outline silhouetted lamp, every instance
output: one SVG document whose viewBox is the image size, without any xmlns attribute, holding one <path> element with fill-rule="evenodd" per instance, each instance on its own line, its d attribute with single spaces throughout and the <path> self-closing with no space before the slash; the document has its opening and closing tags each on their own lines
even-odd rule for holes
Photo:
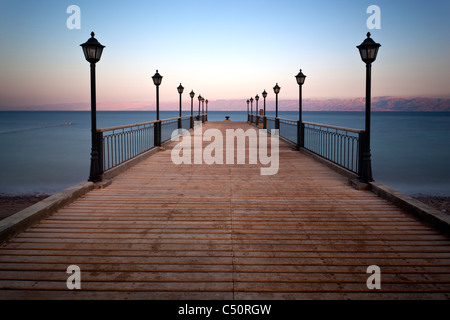
<svg viewBox="0 0 450 320">
<path fill-rule="evenodd" d="M 278 95 L 280 91 L 281 88 L 277 85 L 279 84 L 277 82 L 276 84 L 273 88 L 274 92 L 276 95 L 276 118 L 278 118 Z"/>
<path fill-rule="evenodd" d="M 157 119 L 155 120 L 159 120 L 159 86 L 161 85 L 163 77 L 159 74 L 158 70 L 156 70 L 156 72 L 152 77 L 154 83 L 156 87 L 156 105 Z"/>
<path fill-rule="evenodd" d="M 184 90 L 184 88 L 181 83 L 180 84 L 177 88 L 179 94 L 182 94 Z"/>
<path fill-rule="evenodd" d="M 359 50 L 361 58 L 366 64 L 369 64 L 375 61 L 378 53 L 379 48 L 381 45 L 377 43 L 374 42 L 372 38 L 370 38 L 371 35 L 369 31 L 367 34 L 367 38 L 358 46 L 357 47 Z"/>
<path fill-rule="evenodd" d="M 101 45 L 94 37 L 95 35 L 93 31 L 91 34 L 91 38 L 83 44 L 81 44 L 86 60 L 91 63 L 96 63 L 100 60 L 103 50 L 105 46 Z"/>
<path fill-rule="evenodd" d="M 85 43 L 80 45 L 82 47 L 84 55 L 86 59 L 90 64 L 91 92 L 91 136 L 92 140 L 91 145 L 91 159 L 89 181 L 96 182 L 101 181 L 101 167 L 98 150 L 96 122 L 96 95 L 95 72 L 95 64 L 100 60 L 103 50 L 105 46 L 101 45 L 94 37 L 95 35 L 93 31 L 91 34 L 91 38 L 86 41 Z"/>
<path fill-rule="evenodd" d="M 366 97 L 365 120 L 365 135 L 362 160 L 360 167 L 359 177 L 362 182 L 368 182 L 373 181 L 371 163 L 370 138 L 371 125 L 370 121 L 371 115 L 371 64 L 376 60 L 379 48 L 381 45 L 375 42 L 370 37 L 371 35 L 369 31 L 367 34 L 367 38 L 357 47 L 359 51 L 362 60 L 366 65 Z"/>
<path fill-rule="evenodd" d="M 300 71 L 296 76 L 295 75 L 298 85 L 300 85 L 300 86 L 304 84 L 306 76 L 303 74 L 301 68 Z"/>
<path fill-rule="evenodd" d="M 152 76 L 153 81 L 155 85 L 156 86 L 158 87 L 162 82 L 162 78 L 163 78 L 159 73 L 157 69 L 156 72 L 154 76 Z"/>
<path fill-rule="evenodd" d="M 264 99 L 264 117 L 266 114 L 266 102 L 267 92 L 264 90 L 262 93 L 262 95 Z"/>
</svg>

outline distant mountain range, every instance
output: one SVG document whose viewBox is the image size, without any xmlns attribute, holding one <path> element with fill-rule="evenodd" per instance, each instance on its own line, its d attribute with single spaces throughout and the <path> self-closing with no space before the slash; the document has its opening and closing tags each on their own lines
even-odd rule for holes
<svg viewBox="0 0 450 320">
<path fill-rule="evenodd" d="M 410 112 L 415 111 L 450 111 L 450 99 L 434 98 L 424 98 L 418 97 L 414 98 L 404 97 L 373 97 L 371 104 L 371 111 L 406 111 Z M 354 99 L 303 99 L 302 104 L 303 111 L 365 111 L 365 98 L 356 98 Z M 233 110 L 241 110 L 246 107 L 246 101 L 240 100 L 216 100 L 211 105 L 214 109 Z M 298 100 L 279 100 L 279 110 L 288 111 L 294 111 L 298 110 Z M 266 110 L 275 110 L 275 101 L 266 101 Z M 264 105 L 260 99 L 258 107 L 261 109 Z M 254 100 L 253 107 L 257 106 Z"/>
<path fill-rule="evenodd" d="M 372 97 L 371 111 L 405 111 L 409 112 L 418 111 L 441 111 L 450 112 L 450 99 L 438 98 L 408 97 L 402 97 L 387 96 L 383 97 Z M 318 99 L 311 98 L 307 99 L 303 99 L 303 111 L 365 111 L 365 98 L 343 99 Z M 116 102 L 112 103 L 102 102 L 97 102 L 97 111 L 151 111 L 155 110 L 154 102 L 133 102 L 129 103 L 123 102 Z M 45 110 L 84 111 L 90 110 L 90 103 L 67 103 L 65 104 L 28 106 L 18 107 L 11 108 L 11 107 L 0 106 L 0 110 L 26 110 L 30 111 Z M 218 110 L 229 111 L 245 111 L 247 108 L 246 99 L 233 99 L 229 100 L 218 100 L 210 101 L 209 106 L 210 111 Z M 279 111 L 298 111 L 298 100 L 289 100 L 279 99 Z M 160 106 L 160 110 L 178 110 L 178 102 L 162 102 Z M 275 104 L 274 100 L 266 100 L 266 110 L 275 110 Z M 187 110 L 191 107 L 189 103 L 183 103 L 183 110 Z M 263 100 L 260 98 L 258 108 L 263 109 Z M 198 103 L 194 103 L 194 111 L 198 110 Z M 253 108 L 256 108 L 256 101 L 253 101 Z"/>
</svg>

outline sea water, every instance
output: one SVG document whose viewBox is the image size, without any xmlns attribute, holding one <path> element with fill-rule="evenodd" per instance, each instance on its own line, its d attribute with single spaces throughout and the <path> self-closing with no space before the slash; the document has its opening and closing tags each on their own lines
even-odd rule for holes
<svg viewBox="0 0 450 320">
<path fill-rule="evenodd" d="M 0 194 L 50 194 L 87 180 L 89 175 L 91 139 L 90 130 L 91 126 L 90 112 L 52 111 L 5 111 L 0 113 Z M 372 112 L 371 146 L 373 179 L 409 195 L 420 194 L 428 194 L 450 196 L 450 113 L 440 112 Z M 357 129 L 364 129 L 364 112 L 303 112 L 303 121 L 340 126 Z M 97 127 L 101 128 L 150 121 L 155 119 L 155 111 L 110 111 L 99 111 L 97 115 Z M 233 121 L 246 121 L 247 115 L 246 111 L 209 111 L 208 121 L 223 121 L 227 115 Z M 298 119 L 298 112 L 279 111 L 279 118 Z M 178 111 L 161 111 L 160 119 L 178 117 Z M 274 112 L 270 111 L 266 115 L 275 116 Z M 182 115 L 190 115 L 187 111 Z"/>
</svg>

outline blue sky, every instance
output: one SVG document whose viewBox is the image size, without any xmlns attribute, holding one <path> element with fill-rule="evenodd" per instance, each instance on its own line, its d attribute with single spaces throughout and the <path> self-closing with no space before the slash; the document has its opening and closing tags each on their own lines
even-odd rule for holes
<svg viewBox="0 0 450 320">
<path fill-rule="evenodd" d="M 364 95 L 365 68 L 356 48 L 370 31 L 374 40 L 382 44 L 377 61 L 373 65 L 373 96 L 418 96 L 449 97 L 450 69 L 450 44 L 448 32 L 450 28 L 450 1 L 428 1 L 392 0 L 388 1 L 342 0 L 304 1 L 300 0 L 258 1 L 182 1 L 87 1 L 81 0 L 47 1 L 0 0 L 0 106 L 52 105 L 89 102 L 89 64 L 85 61 L 79 45 L 87 40 L 91 31 L 96 32 L 96 38 L 106 47 L 101 60 L 97 65 L 97 101 L 108 103 L 154 102 L 154 86 L 151 79 L 157 68 L 164 78 L 161 88 L 161 101 L 178 101 L 176 88 L 181 82 L 185 88 L 184 100 L 189 101 L 188 93 L 192 89 L 211 100 L 222 99 L 243 99 L 266 90 L 273 99 L 272 87 L 277 83 L 281 86 L 280 99 L 296 99 L 299 90 L 294 78 L 301 67 L 307 78 L 302 92 L 305 98 L 356 98 Z M 381 8 L 381 30 L 368 30 L 366 23 L 370 15 L 366 11 L 371 4 Z M 65 12 L 70 5 L 78 5 L 81 11 L 81 29 L 69 30 L 65 23 L 71 15 Z"/>
</svg>

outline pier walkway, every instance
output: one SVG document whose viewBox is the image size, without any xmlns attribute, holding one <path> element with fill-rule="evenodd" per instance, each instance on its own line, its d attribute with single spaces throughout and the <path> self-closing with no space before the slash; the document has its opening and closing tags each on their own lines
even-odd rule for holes
<svg viewBox="0 0 450 320">
<path fill-rule="evenodd" d="M 260 164 L 221 165 L 193 164 L 174 165 L 171 159 L 171 149 L 177 142 L 166 143 L 165 150 L 156 153 L 114 178 L 108 187 L 91 191 L 0 247 L 0 299 L 450 299 L 450 237 L 429 226 L 371 192 L 357 190 L 348 185 L 349 179 L 280 140 L 279 157 L 279 172 L 275 175 L 260 175 Z M 67 290 L 66 281 L 69 276 L 66 272 L 69 265 L 78 265 L 81 271 L 81 290 Z M 378 265 L 381 271 L 381 289 L 369 290 L 366 284 L 368 278 L 367 267 Z M 244 122 L 210 122 L 203 125 L 203 129 L 214 128 L 221 130 L 252 127 Z"/>
</svg>

